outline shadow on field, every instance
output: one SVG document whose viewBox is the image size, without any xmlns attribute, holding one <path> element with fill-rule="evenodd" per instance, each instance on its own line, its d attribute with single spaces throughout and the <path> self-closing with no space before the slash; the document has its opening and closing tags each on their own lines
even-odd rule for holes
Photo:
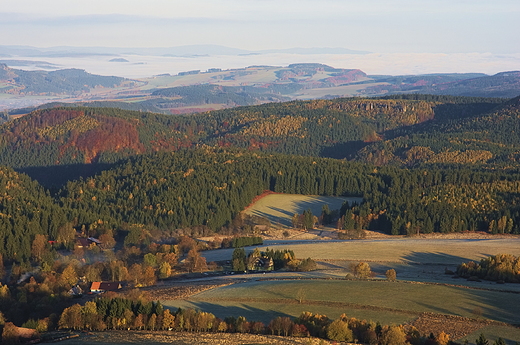
<svg viewBox="0 0 520 345">
<path fill-rule="evenodd" d="M 277 317 L 292 317 L 292 316 L 279 311 L 271 310 L 265 310 L 253 307 L 247 304 L 239 303 L 233 306 L 226 306 L 218 304 L 199 301 L 189 301 L 194 305 L 196 309 L 211 313 L 220 318 L 223 319 L 227 317 L 236 317 L 243 316 L 249 321 L 260 321 L 266 323 Z"/>
<path fill-rule="evenodd" d="M 518 305 L 520 305 L 520 293 L 478 290 L 471 290 L 464 293 L 470 295 L 472 300 L 475 302 L 468 305 L 463 309 L 472 317 L 479 319 L 488 319 L 495 320 L 512 324 L 516 326 L 520 326 L 520 315 L 518 312 Z M 507 289 L 507 284 L 504 285 L 504 289 Z"/>
<path fill-rule="evenodd" d="M 269 220 L 271 224 L 275 224 L 280 225 L 287 227 L 293 226 L 292 225 L 290 219 L 291 218 L 285 217 L 275 216 L 275 215 L 268 213 L 256 210 L 251 213 L 254 215 L 265 218 Z"/>
<path fill-rule="evenodd" d="M 292 213 L 288 211 L 277 207 L 271 206 L 269 206 L 269 209 L 271 209 L 286 215 L 287 216 L 292 217 L 293 215 Z"/>
<path fill-rule="evenodd" d="M 418 301 L 416 303 L 421 306 L 427 309 L 427 310 L 431 310 L 435 312 L 436 313 L 447 315 L 451 315 L 453 314 L 453 310 L 448 309 L 437 306 L 422 302 Z"/>
<path fill-rule="evenodd" d="M 330 210 L 339 210 L 345 200 L 352 204 L 355 203 L 360 204 L 363 198 L 355 197 L 339 197 L 317 196 L 307 197 L 306 200 L 292 200 L 291 206 L 285 209 L 271 205 L 266 207 L 268 211 L 253 210 L 251 213 L 258 216 L 268 219 L 273 224 L 279 224 L 288 227 L 292 227 L 292 218 L 294 214 L 301 214 L 306 210 L 310 209 L 315 216 L 320 216 L 322 212 L 322 208 L 324 205 L 328 205 Z"/>
<path fill-rule="evenodd" d="M 402 257 L 403 261 L 409 264 L 420 265 L 422 264 L 437 265 L 457 266 L 465 262 L 471 261 L 471 259 L 455 255 L 448 254 L 440 252 L 412 252 L 409 254 Z"/>
</svg>

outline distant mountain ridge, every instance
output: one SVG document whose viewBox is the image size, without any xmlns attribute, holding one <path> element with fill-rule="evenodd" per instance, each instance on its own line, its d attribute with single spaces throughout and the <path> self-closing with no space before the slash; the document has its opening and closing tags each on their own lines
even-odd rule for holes
<svg viewBox="0 0 520 345">
<path fill-rule="evenodd" d="M 209 45 L 189 45 L 169 47 L 129 48 L 105 47 L 80 47 L 60 46 L 56 47 L 40 48 L 28 46 L 4 46 L 0 45 L 0 56 L 50 57 L 88 55 L 115 55 L 124 54 L 147 55 L 182 56 L 209 55 L 230 55 L 253 54 L 282 53 L 307 54 L 367 54 L 368 52 L 336 47 L 337 48 L 323 47 L 301 48 L 273 49 L 261 50 L 251 50 L 232 48 L 224 46 L 207 44 Z"/>
<path fill-rule="evenodd" d="M 91 74 L 79 69 L 65 69 L 54 71 L 28 71 L 10 68 L 5 64 L 0 63 L 0 82 L 7 84 L 2 93 L 9 93 L 15 95 L 39 95 L 46 94 L 50 95 L 67 93 L 72 94 L 80 92 L 89 92 L 92 88 L 99 87 L 114 87 L 119 86 L 126 81 L 134 83 L 125 78 L 112 76 L 103 76 Z"/>
<path fill-rule="evenodd" d="M 396 94 L 408 94 L 412 93 L 480 97 L 493 97 L 512 98 L 520 95 L 520 71 L 501 72 L 491 76 L 480 73 L 455 73 L 395 76 L 379 75 L 369 75 L 358 69 L 335 68 L 322 63 L 296 63 L 285 66 L 256 66 L 234 69 L 211 68 L 206 71 L 194 70 L 180 72 L 176 75 L 164 74 L 138 80 L 133 80 L 111 76 L 101 76 L 88 73 L 80 69 L 71 69 L 48 71 L 28 71 L 12 68 L 0 63 L 0 93 L 13 96 L 0 98 L 0 109 L 6 109 L 15 114 L 23 114 L 35 109 L 30 107 L 50 103 L 54 106 L 60 103 L 100 107 L 118 107 L 123 109 L 172 114 L 188 114 L 233 107 L 299 99 L 330 99 L 344 97 L 372 97 Z M 27 64 L 45 64 L 45 61 L 26 61 Z M 13 60 L 16 65 L 23 65 L 25 61 Z M 109 61 L 121 61 L 118 57 Z"/>
</svg>

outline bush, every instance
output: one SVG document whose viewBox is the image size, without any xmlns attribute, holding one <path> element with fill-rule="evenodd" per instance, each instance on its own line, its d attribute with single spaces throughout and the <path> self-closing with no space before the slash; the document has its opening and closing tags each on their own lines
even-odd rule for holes
<svg viewBox="0 0 520 345">
<path fill-rule="evenodd" d="M 354 275 L 358 278 L 364 279 L 369 278 L 372 276 L 372 272 L 370 267 L 368 263 L 363 262 L 359 262 L 354 268 Z"/>
<path fill-rule="evenodd" d="M 330 324 L 327 328 L 327 337 L 332 340 L 337 341 L 345 342 L 349 342 L 353 341 L 353 333 L 348 326 L 348 323 L 340 319 L 337 319 Z"/>
<path fill-rule="evenodd" d="M 388 281 L 395 281 L 396 279 L 396 271 L 394 269 L 390 269 L 386 271 L 385 275 Z"/>
</svg>

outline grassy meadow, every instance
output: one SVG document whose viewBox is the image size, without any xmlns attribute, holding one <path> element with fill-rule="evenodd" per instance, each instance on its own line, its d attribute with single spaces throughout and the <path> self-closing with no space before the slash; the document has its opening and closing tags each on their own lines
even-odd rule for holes
<svg viewBox="0 0 520 345">
<path fill-rule="evenodd" d="M 294 214 L 300 214 L 310 208 L 314 215 L 318 216 L 322 213 L 322 208 L 326 203 L 331 210 L 340 209 L 344 201 L 349 201 L 349 203 L 359 203 L 363 200 L 360 198 L 335 197 L 302 195 L 296 194 L 270 194 L 257 201 L 254 205 L 245 210 L 245 214 L 260 216 L 269 219 L 273 226 L 279 226 L 288 227 L 292 226 L 291 220 Z"/>
<path fill-rule="evenodd" d="M 465 340 L 467 340 L 469 344 L 474 345 L 476 341 L 481 333 L 485 335 L 491 345 L 499 337 L 506 341 L 507 344 L 515 344 L 515 342 L 520 342 L 520 328 L 509 326 L 491 325 L 485 327 L 462 338 L 457 340 L 458 342 L 464 344 Z"/>
<path fill-rule="evenodd" d="M 494 291 L 471 289 L 453 286 L 399 282 L 343 280 L 276 280 L 274 281 L 253 281 L 217 288 L 196 295 L 189 299 L 192 304 L 202 303 L 204 310 L 211 305 L 219 305 L 225 301 L 228 309 L 234 303 L 235 307 L 239 305 L 255 303 L 257 310 L 266 312 L 286 310 L 288 315 L 298 316 L 301 311 L 311 309 L 334 318 L 344 312 L 357 310 L 353 316 L 373 319 L 382 317 L 391 323 L 398 323 L 424 312 L 428 312 L 469 317 L 477 317 L 515 324 L 520 324 L 520 315 L 517 307 L 520 303 L 520 294 Z M 301 304 L 298 300 L 298 295 L 302 290 L 304 296 Z M 272 309 L 278 304 L 281 308 Z M 264 302 L 269 308 L 263 306 Z"/>
<path fill-rule="evenodd" d="M 424 312 L 502 322 L 516 325 L 520 324 L 520 284 L 498 284 L 486 281 L 472 282 L 445 274 L 445 269 L 455 270 L 461 262 L 478 261 L 485 257 L 502 253 L 520 256 L 520 237 L 469 237 L 458 236 L 432 238 L 420 237 L 383 236 L 364 240 L 333 240 L 318 236 L 314 240 L 268 239 L 258 249 L 292 249 L 297 258 L 313 258 L 318 264 L 318 270 L 311 272 L 280 272 L 257 275 L 234 275 L 235 279 L 246 279 L 239 283 L 202 292 L 184 300 L 163 301 L 166 306 L 173 307 L 193 308 L 210 312 L 220 317 L 235 316 L 244 316 L 249 320 L 268 321 L 277 316 L 298 317 L 303 311 L 324 314 L 333 319 L 344 313 L 350 317 L 378 321 L 384 324 L 401 324 L 413 321 Z M 339 209 L 346 198 L 341 198 L 295 195 L 273 194 L 263 198 L 247 209 L 246 213 L 268 218 L 274 226 L 290 227 L 292 215 L 309 208 L 318 216 L 324 203 L 328 204 L 330 209 Z M 511 342 L 520 339 L 520 329 L 494 323 L 464 337 L 472 345 L 481 331 L 494 341 L 499 335 Z M 351 266 L 361 261 L 368 262 L 378 279 L 369 281 L 343 279 L 351 270 Z M 208 261 L 231 260 L 233 248 L 202 252 Z M 389 267 L 397 271 L 397 282 L 387 282 L 383 274 Z M 252 251 L 255 247 L 247 247 L 246 252 Z M 319 235 L 322 228 L 313 231 Z"/>
</svg>

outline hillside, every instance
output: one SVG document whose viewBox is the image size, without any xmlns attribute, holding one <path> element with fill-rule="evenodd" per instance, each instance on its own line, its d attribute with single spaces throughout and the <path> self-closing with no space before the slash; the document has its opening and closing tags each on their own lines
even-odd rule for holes
<svg viewBox="0 0 520 345">
<path fill-rule="evenodd" d="M 129 231 L 137 231 L 134 235 L 159 238 L 173 234 L 194 233 L 208 235 L 215 231 L 226 233 L 251 231 L 251 225 L 237 215 L 255 198 L 266 190 L 281 193 L 312 195 L 362 197 L 362 205 L 344 205 L 338 215 L 341 219 L 333 224 L 342 229 L 368 229 L 403 235 L 434 232 L 487 231 L 491 233 L 518 233 L 520 229 L 520 175 L 517 169 L 492 170 L 482 166 L 441 167 L 437 165 L 415 169 L 382 167 L 340 160 L 205 148 L 196 150 L 184 149 L 174 153 L 158 153 L 146 154 L 124 160 L 94 176 L 70 182 L 51 196 L 40 186 L 26 176 L 3 167 L 1 185 L 3 189 L 0 207 L 3 225 L 0 235 L 8 243 L 0 252 L 6 258 L 21 261 L 27 259 L 36 234 L 42 234 L 65 245 L 74 235 L 73 226 L 97 237 L 109 231 L 118 233 L 120 238 L 128 235 Z M 58 173 L 49 168 L 49 174 Z"/>
<path fill-rule="evenodd" d="M 495 97 L 512 98 L 520 95 L 520 71 L 512 71 L 510 72 L 503 72 L 490 76 L 483 74 L 474 73 L 460 74 L 441 74 L 410 76 L 368 76 L 376 81 L 383 82 L 383 84 L 367 86 L 362 92 L 367 95 L 379 95 L 385 93 L 389 94 L 410 93 L 415 93 L 445 95 L 476 97 Z"/>
<path fill-rule="evenodd" d="M 53 230 L 70 221 L 76 226 L 118 229 L 133 224 L 150 226 L 161 231 L 202 226 L 204 232 L 226 229 L 253 198 L 266 190 L 294 194 L 363 197 L 363 205 L 348 205 L 341 212 L 340 229 L 367 228 L 394 234 L 402 234 L 480 230 L 492 232 L 519 232 L 518 159 L 520 150 L 517 136 L 511 134 L 519 130 L 520 98 L 508 100 L 442 96 L 410 95 L 373 99 L 342 99 L 275 103 L 209 112 L 188 117 L 127 111 L 110 108 L 54 108 L 39 110 L 0 126 L 0 164 L 26 172 L 46 186 L 62 188 L 59 193 L 40 197 L 34 203 L 21 199 L 9 205 L 37 205 L 41 202 L 54 210 L 56 201 L 60 205 Z M 37 189 L 29 195 L 39 196 L 44 191 L 34 182 L 26 182 Z M 347 162 L 344 157 L 354 158 L 359 162 Z M 51 230 L 35 227 L 44 234 Z M 338 160 L 323 157 L 343 158 Z"/>
<path fill-rule="evenodd" d="M 132 84 L 134 83 L 122 77 L 94 75 L 79 69 L 68 69 L 46 72 L 48 71 L 26 71 L 18 69 L 9 68 L 6 64 L 0 64 L 0 83 L 6 85 L 0 91 L 4 93 L 15 95 L 50 95 L 86 93 L 95 88 L 112 88 L 120 85 L 126 82 Z"/>
<path fill-rule="evenodd" d="M 309 156 L 353 159 L 378 165 L 392 164 L 415 166 L 424 163 L 437 164 L 459 163 L 470 164 L 487 163 L 516 165 L 519 150 L 516 136 L 507 135 L 518 126 L 518 98 L 506 102 L 502 100 L 443 96 L 410 95 L 389 97 L 382 99 L 342 99 L 275 103 L 209 112 L 190 116 L 161 115 L 110 108 L 52 108 L 40 110 L 0 126 L 0 164 L 22 170 L 46 185 L 60 186 L 67 180 L 89 176 L 106 168 L 123 158 L 139 154 L 163 151 L 168 152 L 203 146 L 218 148 L 233 148 Z"/>
<path fill-rule="evenodd" d="M 244 68 L 223 70 L 219 68 L 211 68 L 206 71 L 196 70 L 180 72 L 175 75 L 166 73 L 137 80 L 91 75 L 81 70 L 27 71 L 10 68 L 4 65 L 0 71 L 0 109 L 7 109 L 13 114 L 24 114 L 50 103 L 74 106 L 103 107 L 115 107 L 131 110 L 170 114 L 190 114 L 241 106 L 293 100 L 328 99 L 341 97 L 376 96 L 415 93 L 462 96 L 511 98 L 520 95 L 520 72 L 504 72 L 491 76 L 480 73 L 447 73 L 399 76 L 369 75 L 358 69 L 335 68 L 321 63 L 299 63 L 286 66 L 251 66 Z"/>
<path fill-rule="evenodd" d="M 64 210 L 56 204 L 54 199 L 40 185 L 23 174 L 18 173 L 8 168 L 0 167 L 0 241 L 4 244 L 0 249 L 0 254 L 5 258 L 14 259 L 20 262 L 27 261 L 31 256 L 31 245 L 36 235 L 43 234 L 51 240 L 58 240 L 64 242 L 70 241 L 74 236 L 74 230 L 69 222 L 68 226 Z"/>
<path fill-rule="evenodd" d="M 415 165 L 423 163 L 457 163 L 461 164 L 490 163 L 512 165 L 518 164 L 518 153 L 520 149 L 520 141 L 517 133 L 520 129 L 520 96 L 495 107 L 483 107 L 491 110 L 482 112 L 475 109 L 464 114 L 464 110 L 455 108 L 459 113 L 459 117 L 435 119 L 426 124 L 422 124 L 401 130 L 394 131 L 386 134 L 387 139 L 367 146 L 359 152 L 358 159 L 378 164 L 394 164 Z"/>
</svg>

